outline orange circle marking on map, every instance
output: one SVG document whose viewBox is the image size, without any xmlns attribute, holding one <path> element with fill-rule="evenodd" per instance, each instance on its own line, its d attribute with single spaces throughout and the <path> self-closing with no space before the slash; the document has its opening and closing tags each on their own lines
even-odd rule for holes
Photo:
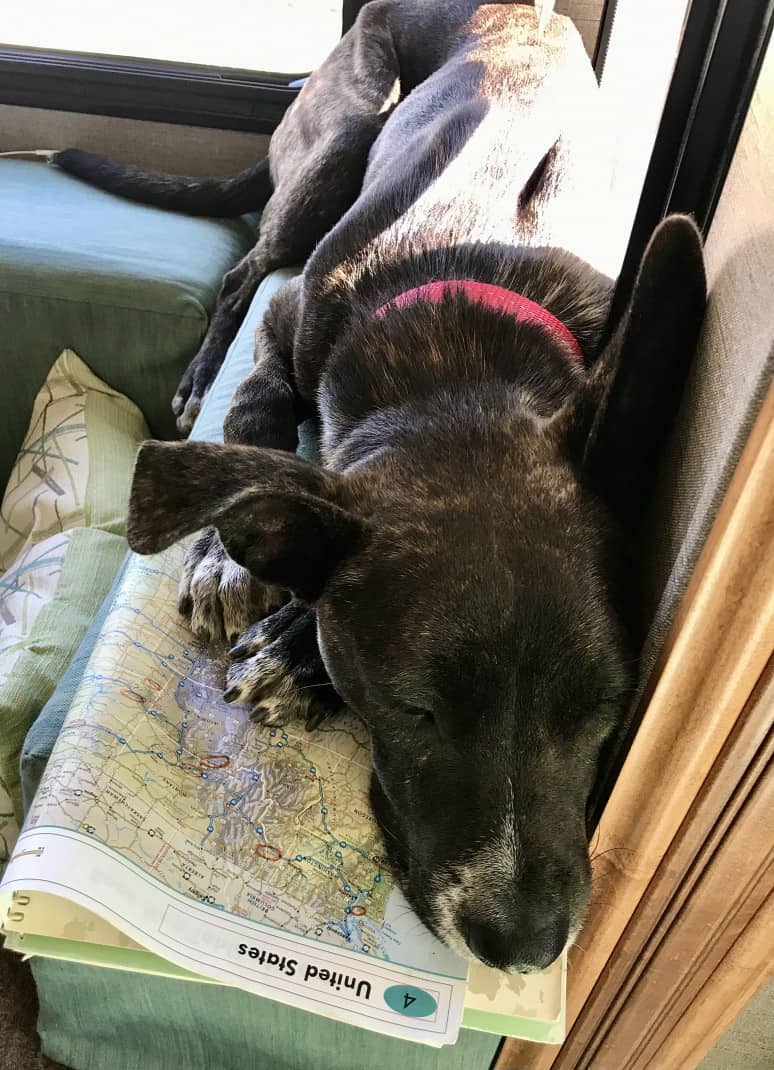
<svg viewBox="0 0 774 1070">
<path fill-rule="evenodd" d="M 256 856 L 265 860 L 274 862 L 279 861 L 282 857 L 282 851 L 277 847 L 270 845 L 259 844 L 254 849 L 254 853 Z"/>
<path fill-rule="evenodd" d="M 199 765 L 209 769 L 222 769 L 227 767 L 230 763 L 230 757 L 224 754 L 207 754 L 199 756 Z"/>
<path fill-rule="evenodd" d="M 120 693 L 125 697 L 133 701 L 141 704 L 145 702 L 145 697 L 130 689 L 126 688 L 121 688 Z"/>
<path fill-rule="evenodd" d="M 366 908 L 361 905 L 354 905 L 350 910 L 350 914 L 357 917 L 363 916 L 367 914 Z"/>
<path fill-rule="evenodd" d="M 153 691 L 158 692 L 162 690 L 162 685 L 155 681 L 151 679 L 146 677 L 143 682 L 150 687 Z"/>
</svg>

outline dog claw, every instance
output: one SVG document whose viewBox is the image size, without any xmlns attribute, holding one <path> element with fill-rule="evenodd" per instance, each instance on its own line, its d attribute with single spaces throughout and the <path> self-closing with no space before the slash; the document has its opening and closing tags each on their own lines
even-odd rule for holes
<svg viewBox="0 0 774 1070">
<path fill-rule="evenodd" d="M 291 670 L 280 657 L 273 655 L 272 649 L 268 648 L 245 657 L 232 665 L 227 674 L 227 690 L 224 697 L 229 701 L 237 701 L 241 704 L 255 707 L 250 717 L 259 723 L 270 724 L 306 718 L 311 710 L 309 692 L 297 686 Z"/>
<path fill-rule="evenodd" d="M 233 661 L 240 661 L 259 652 L 267 645 L 269 641 L 265 633 L 264 620 L 252 625 L 236 635 L 233 640 L 234 644 L 228 652 L 228 656 Z"/>
<path fill-rule="evenodd" d="M 269 726 L 284 726 L 289 718 L 280 707 L 259 706 L 251 711 L 250 718 L 254 723 Z"/>
</svg>

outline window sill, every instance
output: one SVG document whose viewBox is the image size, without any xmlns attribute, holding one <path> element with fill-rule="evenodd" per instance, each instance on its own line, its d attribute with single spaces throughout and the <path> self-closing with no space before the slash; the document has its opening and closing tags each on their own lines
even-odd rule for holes
<svg viewBox="0 0 774 1070">
<path fill-rule="evenodd" d="M 303 72 L 288 74 L 261 73 L 150 61 L 7 48 L 0 50 L 0 104 L 16 105 L 271 134 L 298 93 L 289 83 L 303 76 Z"/>
</svg>

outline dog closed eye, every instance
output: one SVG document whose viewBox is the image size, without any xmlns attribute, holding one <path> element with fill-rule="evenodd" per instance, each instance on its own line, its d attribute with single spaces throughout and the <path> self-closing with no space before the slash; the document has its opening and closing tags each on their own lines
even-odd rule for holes
<svg viewBox="0 0 774 1070">
<path fill-rule="evenodd" d="M 423 721 L 430 725 L 436 724 L 436 718 L 434 713 L 430 710 L 419 706 L 408 705 L 404 705 L 399 708 L 401 712 L 415 719 Z"/>
</svg>

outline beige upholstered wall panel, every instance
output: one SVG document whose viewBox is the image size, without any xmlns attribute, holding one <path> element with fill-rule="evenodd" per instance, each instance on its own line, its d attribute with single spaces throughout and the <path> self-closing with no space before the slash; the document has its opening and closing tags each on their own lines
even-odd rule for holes
<svg viewBox="0 0 774 1070">
<path fill-rule="evenodd" d="M 772 284 L 774 277 L 774 100 L 774 44 L 770 43 L 755 95 L 716 217 L 707 251 L 708 266 L 713 279 L 718 283 L 717 305 L 724 344 L 742 368 L 751 349 L 768 354 L 768 374 L 760 384 L 760 390 L 771 377 L 774 348 L 774 306 Z M 699 1070 L 763 1070 L 774 1065 L 774 984 L 769 983 L 757 996 L 700 1065 Z M 738 316 L 727 308 L 733 292 L 737 293 L 742 307 Z"/>
<path fill-rule="evenodd" d="M 235 173 L 266 153 L 269 139 L 259 134 L 187 126 L 7 105 L 0 105 L 0 151 L 40 148 L 60 148 L 75 146 L 146 167 L 192 175 L 222 175 Z"/>
<path fill-rule="evenodd" d="M 710 296 L 707 317 L 656 510 L 653 536 L 654 554 L 652 584 L 655 604 L 661 591 L 667 590 L 656 613 L 651 652 L 656 652 L 700 550 L 771 379 L 774 356 L 774 300 L 771 295 L 774 272 L 774 49 L 770 44 L 758 84 L 708 238 L 705 252 Z"/>
<path fill-rule="evenodd" d="M 697 1070 L 770 1070 L 774 1062 L 774 988 L 774 982 L 769 982 L 741 1013 L 732 1026 L 698 1066 Z"/>
</svg>

